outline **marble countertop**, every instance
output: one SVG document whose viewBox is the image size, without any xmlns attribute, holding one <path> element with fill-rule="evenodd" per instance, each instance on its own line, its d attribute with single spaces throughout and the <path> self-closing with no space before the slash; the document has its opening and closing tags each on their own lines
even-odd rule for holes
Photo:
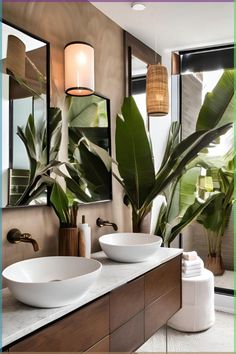
<svg viewBox="0 0 236 354">
<path fill-rule="evenodd" d="M 138 263 L 120 263 L 114 262 L 107 258 L 103 252 L 93 253 L 92 258 L 101 262 L 103 266 L 99 277 L 97 281 L 84 297 L 80 298 L 77 302 L 67 306 L 58 308 L 44 309 L 30 307 L 19 302 L 12 296 L 8 289 L 3 289 L 2 294 L 3 307 L 2 314 L 3 329 L 2 330 L 2 346 L 4 347 L 46 325 L 73 311 L 118 287 L 140 276 L 145 273 L 182 253 L 182 249 L 168 248 L 160 248 L 156 254 L 146 262 Z"/>
</svg>

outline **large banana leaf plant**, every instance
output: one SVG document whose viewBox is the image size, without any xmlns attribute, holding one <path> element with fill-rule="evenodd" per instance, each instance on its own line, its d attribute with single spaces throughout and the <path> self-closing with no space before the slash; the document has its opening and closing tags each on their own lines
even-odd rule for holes
<svg viewBox="0 0 236 354">
<path fill-rule="evenodd" d="M 144 125 L 144 121 L 132 97 L 125 98 L 120 114 L 117 115 L 116 132 L 116 158 L 119 174 L 112 173 L 124 189 L 125 193 L 124 201 L 126 205 L 130 205 L 132 209 L 133 232 L 139 232 L 141 227 L 142 222 L 151 209 L 153 201 L 157 196 L 163 194 L 166 190 L 178 181 L 186 170 L 186 166 L 196 158 L 199 152 L 205 148 L 219 137 L 227 132 L 233 126 L 225 118 L 223 126 L 220 123 L 228 106 L 232 99 L 234 92 L 234 87 L 232 84 L 234 80 L 234 75 L 233 71 L 227 71 L 220 80 L 216 90 L 213 91 L 209 101 L 209 95 L 205 100 L 198 118 L 197 131 L 182 141 L 178 143 L 179 126 L 176 122 L 172 126 L 169 139 L 163 161 L 159 170 L 155 175 L 154 163 L 151 144 Z M 207 119 L 207 113 L 211 114 L 212 126 L 205 129 L 199 125 L 199 121 Z M 225 92 L 224 87 L 230 87 L 231 89 Z M 219 101 L 219 89 L 222 94 Z"/>
<path fill-rule="evenodd" d="M 224 156 L 214 157 L 208 154 L 219 143 L 217 140 L 216 144 L 212 143 L 211 147 L 202 152 L 188 164 L 183 172 L 176 181 L 169 186 L 164 193 L 166 199 L 161 206 L 157 222 L 155 233 L 163 235 L 165 243 L 169 245 L 183 229 L 186 226 L 194 220 L 206 210 L 209 210 L 210 206 L 218 202 L 223 196 L 220 190 L 216 190 L 212 193 L 206 193 L 210 196 L 203 200 L 196 195 L 198 181 L 202 168 L 208 170 L 219 169 L 224 167 L 226 163 L 232 159 L 232 147 Z M 233 121 L 233 99 L 234 89 L 233 82 L 234 74 L 233 70 L 226 70 L 222 76 L 212 93 L 208 93 L 199 114 L 196 126 L 196 131 L 201 128 L 210 129 L 221 126 Z M 180 206 L 176 209 L 176 203 Z"/>
</svg>

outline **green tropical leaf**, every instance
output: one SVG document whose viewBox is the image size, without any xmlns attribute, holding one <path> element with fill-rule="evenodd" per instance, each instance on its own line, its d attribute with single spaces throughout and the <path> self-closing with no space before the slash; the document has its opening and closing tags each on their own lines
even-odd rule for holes
<svg viewBox="0 0 236 354">
<path fill-rule="evenodd" d="M 172 122 L 168 137 L 168 141 L 167 142 L 165 151 L 161 166 L 161 168 L 164 166 L 170 155 L 179 142 L 179 136 L 180 126 L 179 122 Z"/>
<path fill-rule="evenodd" d="M 90 152 L 91 152 L 101 159 L 101 160 L 106 167 L 107 171 L 111 171 L 112 159 L 107 150 L 104 149 L 85 138 L 84 138 L 80 141 L 82 142 L 86 145 Z"/>
<path fill-rule="evenodd" d="M 62 133 L 61 134 L 62 124 L 62 118 L 61 111 L 59 108 L 55 107 L 51 107 L 49 111 L 49 129 L 50 143 L 49 160 L 51 161 L 55 160 L 58 156 L 59 149 L 60 149 Z"/>
<path fill-rule="evenodd" d="M 68 199 L 65 192 L 63 190 L 57 182 L 55 180 L 55 182 L 52 189 L 50 197 L 50 201 L 53 207 L 55 212 L 57 215 L 59 219 L 61 224 L 68 224 L 70 223 L 69 212 L 69 206 Z"/>
<path fill-rule="evenodd" d="M 211 196 L 207 199 L 205 203 L 201 203 L 196 199 L 194 203 L 188 207 L 185 213 L 181 219 L 181 222 L 172 228 L 169 236 L 165 240 L 166 244 L 172 242 L 175 238 L 182 230 L 182 229 L 188 225 L 201 214 L 204 210 L 206 208 L 213 202 L 218 199 L 222 197 L 220 192 Z"/>
<path fill-rule="evenodd" d="M 195 167 L 191 169 L 186 171 L 183 175 L 180 181 L 179 198 L 179 216 L 182 218 L 189 206 L 190 206 L 194 203 L 196 196 L 195 198 L 196 187 L 199 175 L 200 175 L 201 169 L 200 167 Z"/>
<path fill-rule="evenodd" d="M 154 164 L 150 145 L 145 128 L 143 119 L 139 111 L 133 98 L 131 97 L 125 99 L 122 108 L 122 115 L 117 115 L 116 132 L 116 158 L 118 165 L 119 172 L 128 193 L 136 203 L 138 210 L 142 205 L 153 186 L 155 179 Z"/>
<path fill-rule="evenodd" d="M 81 167 L 80 165 L 82 175 L 88 184 L 94 187 L 88 186 L 90 191 L 94 197 L 99 197 L 103 199 L 110 199 L 110 189 L 111 179 L 110 174 L 103 162 L 97 155 L 89 151 L 86 145 L 81 141 L 80 147 L 81 163 Z"/>
<path fill-rule="evenodd" d="M 221 232 L 222 219 L 223 215 L 222 210 L 222 206 L 224 198 L 224 193 L 219 193 L 219 194 L 215 196 L 214 200 L 211 200 L 198 217 L 197 221 L 202 225 L 203 225 L 205 229 L 210 230 L 217 234 Z"/>
<path fill-rule="evenodd" d="M 222 76 L 213 90 L 213 91 L 207 94 L 199 114 L 196 126 L 196 130 L 208 129 L 212 129 L 219 126 L 232 122 L 233 114 L 230 114 L 227 111 L 227 117 L 222 119 L 228 108 L 232 113 L 232 108 L 233 103 L 232 99 L 235 91 L 234 86 L 234 69 L 230 70 L 225 70 Z"/>
<path fill-rule="evenodd" d="M 208 145 L 213 140 L 219 136 L 223 134 L 230 128 L 231 128 L 232 124 L 229 124 L 222 127 L 213 130 L 207 131 L 202 131 L 197 140 L 191 142 L 192 145 L 187 148 L 187 152 L 183 153 L 177 158 L 176 149 L 173 152 L 165 166 L 158 172 L 156 177 L 154 186 L 147 196 L 145 202 L 143 206 L 144 209 L 152 203 L 153 199 L 159 194 L 176 178 L 181 175 L 188 163 L 192 161 L 202 149 Z M 182 151 L 182 147 L 178 150 Z M 173 155 L 174 153 L 174 159 Z"/>
<path fill-rule="evenodd" d="M 92 103 L 82 111 L 71 119 L 70 122 L 70 127 L 86 127 L 86 128 L 90 127 L 94 127 L 98 126 L 98 106 L 96 103 Z"/>
</svg>

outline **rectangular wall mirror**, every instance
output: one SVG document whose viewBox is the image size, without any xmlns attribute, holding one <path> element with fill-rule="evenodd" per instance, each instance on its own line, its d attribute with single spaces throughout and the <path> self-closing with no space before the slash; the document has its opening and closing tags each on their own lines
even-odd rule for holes
<svg viewBox="0 0 236 354">
<path fill-rule="evenodd" d="M 147 112 L 146 103 L 146 77 L 148 65 L 151 64 L 161 63 L 161 56 L 156 52 L 145 44 L 133 36 L 129 33 L 125 31 L 124 34 L 124 49 L 125 47 L 124 55 L 125 73 L 126 95 L 129 96 L 133 96 L 140 111 L 144 119 L 145 126 L 149 131 L 149 120 Z"/>
<path fill-rule="evenodd" d="M 47 121 L 49 102 L 49 44 L 46 42 L 16 27 L 3 20 L 2 27 L 2 141 L 2 149 L 3 153 L 2 170 L 2 207 L 30 206 L 43 205 L 47 204 L 47 189 L 32 199 L 30 195 L 30 185 L 34 171 L 33 170 L 33 157 L 36 160 L 40 159 L 42 166 L 47 164 L 48 160 Z M 41 150 L 43 153 L 39 156 Z"/>
<path fill-rule="evenodd" d="M 86 181 L 83 187 L 91 197 L 94 202 L 108 201 L 112 199 L 111 169 L 107 157 L 107 153 L 111 154 L 110 121 L 110 103 L 109 99 L 96 94 L 84 97 L 67 96 L 69 130 L 68 155 L 69 161 L 82 177 Z"/>
</svg>

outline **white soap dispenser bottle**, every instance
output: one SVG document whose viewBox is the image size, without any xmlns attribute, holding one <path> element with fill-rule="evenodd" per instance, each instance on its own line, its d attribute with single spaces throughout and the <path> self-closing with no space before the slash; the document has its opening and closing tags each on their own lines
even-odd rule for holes
<svg viewBox="0 0 236 354">
<path fill-rule="evenodd" d="M 82 215 L 82 222 L 83 223 L 79 224 L 79 254 L 81 257 L 90 258 L 91 256 L 91 227 L 86 223 L 85 222 L 85 215 Z"/>
</svg>

